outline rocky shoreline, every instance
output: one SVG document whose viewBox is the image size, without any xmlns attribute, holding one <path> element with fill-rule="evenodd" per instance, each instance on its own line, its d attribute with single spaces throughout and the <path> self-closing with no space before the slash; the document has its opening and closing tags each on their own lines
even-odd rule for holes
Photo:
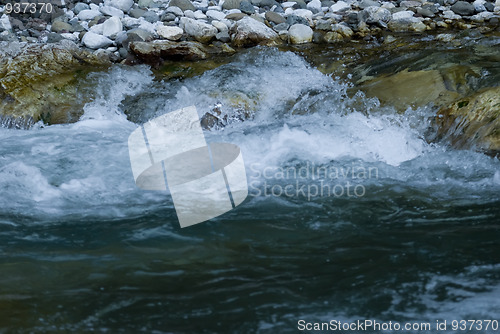
<svg viewBox="0 0 500 334">
<path fill-rule="evenodd" d="M 16 13 L 15 1 L 7 0 L 8 5 L 0 6 L 0 42 L 55 43 L 62 41 L 70 41 L 99 57 L 106 57 L 112 62 L 122 62 L 130 64 L 141 62 L 156 64 L 163 59 L 206 59 L 209 54 L 233 53 L 235 48 L 268 45 L 316 43 L 337 43 L 343 41 L 369 39 L 389 33 L 421 33 L 429 31 L 436 31 L 438 41 L 453 38 L 445 32 L 450 29 L 468 29 L 477 28 L 481 32 L 500 31 L 500 0 L 476 0 L 472 2 L 452 0 L 405 0 L 391 1 L 357 0 L 336 1 L 326 0 L 297 0 L 282 2 L 266 0 L 87 0 L 80 2 L 72 0 L 55 0 L 49 10 L 33 13 Z M 393 36 L 384 36 L 389 40 Z"/>
</svg>

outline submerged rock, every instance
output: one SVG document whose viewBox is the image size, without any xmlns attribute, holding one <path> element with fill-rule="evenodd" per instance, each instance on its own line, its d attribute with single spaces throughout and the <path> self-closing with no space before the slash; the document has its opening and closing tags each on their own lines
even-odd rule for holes
<svg viewBox="0 0 500 334">
<path fill-rule="evenodd" d="M 403 111 L 408 107 L 419 107 L 432 103 L 439 106 L 449 103 L 459 97 L 458 93 L 447 89 L 445 82 L 442 75 L 438 70 L 418 71 L 409 71 L 405 70 L 392 75 L 379 77 L 362 82 L 359 87 L 366 93 L 368 97 L 377 97 L 382 103 L 394 106 L 398 110 Z"/>
<path fill-rule="evenodd" d="M 79 100 L 77 89 L 78 81 L 84 74 L 86 69 L 94 70 L 107 67 L 110 63 L 108 58 L 99 57 L 78 47 L 72 41 L 64 40 L 57 44 L 44 45 L 40 44 L 31 44 L 15 42 L 0 42 L 0 109 L 3 121 L 10 119 L 26 120 L 30 119 L 34 122 L 41 120 L 48 124 L 61 123 L 77 120 L 82 111 L 83 102 Z"/>
<path fill-rule="evenodd" d="M 493 155 L 500 155 L 500 87 L 495 87 L 484 90 L 465 98 L 460 99 L 446 107 L 439 110 L 437 120 L 440 136 L 451 140 L 452 147 L 461 148 L 474 148 L 480 151 Z"/>
</svg>

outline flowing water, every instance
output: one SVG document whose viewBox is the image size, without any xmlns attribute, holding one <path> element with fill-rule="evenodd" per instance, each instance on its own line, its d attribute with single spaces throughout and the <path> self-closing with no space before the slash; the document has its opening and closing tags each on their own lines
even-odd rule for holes
<svg viewBox="0 0 500 334">
<path fill-rule="evenodd" d="M 0 129 L 0 332 L 219 333 L 297 333 L 299 318 L 308 322 L 349 321 L 360 319 L 400 322 L 425 322 L 448 321 L 447 332 L 452 333 L 451 320 L 500 318 L 500 160 L 472 151 L 451 149 L 446 142 L 428 143 L 425 139 L 436 111 L 432 106 L 398 113 L 361 94 L 349 95 L 350 83 L 321 73 L 297 54 L 273 49 L 254 49 L 234 57 L 231 62 L 197 76 L 175 80 L 157 80 L 147 66 L 127 67 L 115 66 L 108 71 L 92 74 L 88 82 L 95 96 L 77 123 L 47 126 L 38 124 L 30 130 Z M 196 105 L 201 116 L 210 111 L 218 103 L 221 120 L 205 135 L 208 142 L 229 142 L 239 145 L 245 162 L 250 196 L 237 208 L 210 221 L 180 230 L 169 192 L 145 191 L 136 188 L 130 168 L 126 138 L 142 122 L 180 107 Z"/>
</svg>

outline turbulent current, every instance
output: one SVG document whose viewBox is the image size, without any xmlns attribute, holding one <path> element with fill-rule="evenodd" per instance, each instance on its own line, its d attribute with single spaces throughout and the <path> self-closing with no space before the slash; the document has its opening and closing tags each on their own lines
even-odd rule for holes
<svg viewBox="0 0 500 334">
<path fill-rule="evenodd" d="M 500 160 L 473 151 L 451 149 L 446 141 L 429 144 L 425 139 L 437 110 L 429 107 L 398 113 L 361 94 L 349 94 L 349 83 L 323 74 L 296 54 L 269 49 L 257 49 L 237 55 L 233 61 L 197 76 L 180 80 L 157 81 L 148 66 L 116 67 L 90 75 L 89 84 L 95 92 L 78 123 L 47 126 L 38 123 L 30 130 L 0 129 L 0 330 L 24 332 L 197 333 L 298 333 L 300 319 L 308 323 L 368 319 L 385 322 L 430 322 L 435 333 L 436 320 L 449 323 L 444 333 L 453 333 L 452 320 L 500 320 Z M 196 106 L 201 118 L 211 112 L 217 120 L 205 134 L 207 142 L 230 142 L 241 147 L 249 185 L 249 197 L 237 208 L 210 221 L 181 229 L 168 191 L 142 191 L 135 186 L 126 145 L 129 134 L 146 120 L 191 104 Z"/>
</svg>

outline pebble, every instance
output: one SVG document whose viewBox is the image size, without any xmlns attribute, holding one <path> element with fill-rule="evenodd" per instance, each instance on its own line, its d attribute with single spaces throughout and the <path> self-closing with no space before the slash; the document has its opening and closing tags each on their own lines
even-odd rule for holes
<svg viewBox="0 0 500 334">
<path fill-rule="evenodd" d="M 301 24 L 294 24 L 289 28 L 288 33 L 289 43 L 294 44 L 299 44 L 308 43 L 312 42 L 313 35 L 313 31 L 309 26 Z"/>
</svg>

